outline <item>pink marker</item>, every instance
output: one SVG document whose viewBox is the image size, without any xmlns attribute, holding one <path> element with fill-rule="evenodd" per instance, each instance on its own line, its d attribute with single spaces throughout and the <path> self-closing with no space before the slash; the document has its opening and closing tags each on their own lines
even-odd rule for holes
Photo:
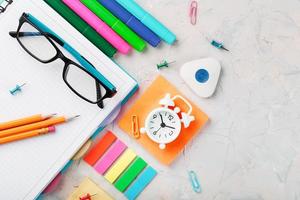
<svg viewBox="0 0 300 200">
<path fill-rule="evenodd" d="M 131 46 L 127 43 L 117 34 L 108 26 L 92 12 L 86 7 L 78 0 L 63 0 L 64 3 L 78 15 L 87 23 L 94 29 L 118 50 L 120 53 L 127 54 L 131 51 Z"/>
</svg>

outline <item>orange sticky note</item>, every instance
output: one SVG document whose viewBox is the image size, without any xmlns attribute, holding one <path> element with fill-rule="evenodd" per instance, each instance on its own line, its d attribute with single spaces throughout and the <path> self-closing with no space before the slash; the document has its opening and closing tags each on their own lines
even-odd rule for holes
<svg viewBox="0 0 300 200">
<path fill-rule="evenodd" d="M 132 116 L 136 114 L 139 118 L 140 127 L 144 127 L 146 118 L 149 113 L 155 108 L 160 107 L 159 102 L 168 92 L 173 96 L 178 94 L 184 97 L 171 83 L 161 76 L 158 76 L 155 80 L 145 92 L 134 104 L 129 110 L 122 115 L 120 119 L 118 124 L 121 129 L 125 132 L 133 137 L 131 132 L 132 122 Z M 180 134 L 176 140 L 166 145 L 166 149 L 162 150 L 159 148 L 158 144 L 152 141 L 146 134 L 142 134 L 139 138 L 135 139 L 157 159 L 162 163 L 168 165 L 172 163 L 178 155 L 182 151 L 184 147 L 194 136 L 200 132 L 200 130 L 205 124 L 208 120 L 208 116 L 202 111 L 192 102 L 190 101 L 193 108 L 192 115 L 196 116 L 195 117 L 195 121 L 191 122 L 190 126 L 187 128 L 183 128 L 183 126 Z M 177 106 L 183 110 L 186 109 L 185 103 L 179 100 L 175 102 Z"/>
</svg>

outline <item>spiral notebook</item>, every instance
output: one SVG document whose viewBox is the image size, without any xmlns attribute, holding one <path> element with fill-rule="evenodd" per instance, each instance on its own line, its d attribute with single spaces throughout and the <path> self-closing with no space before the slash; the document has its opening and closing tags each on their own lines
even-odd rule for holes
<svg viewBox="0 0 300 200">
<path fill-rule="evenodd" d="M 39 194 L 64 166 L 74 154 L 90 137 L 99 126 L 103 126 L 108 117 L 117 108 L 137 89 L 137 82 L 121 68 L 106 56 L 44 2 L 35 0 L 14 0 L 0 15 L 0 116 L 0 122 L 7 121 L 34 114 L 41 114 L 58 113 L 65 116 L 82 115 L 78 119 L 66 124 L 59 125 L 55 134 L 38 137 L 11 143 L 0 146 L 0 199 L 28 200 L 36 198 Z M 104 101 L 104 109 L 102 110 L 96 105 L 88 103 L 77 96 L 67 87 L 62 78 L 63 62 L 57 61 L 47 64 L 43 64 L 34 59 L 23 50 L 15 38 L 10 37 L 8 32 L 17 30 L 20 16 L 23 12 L 30 13 L 54 31 L 92 63 L 97 69 L 101 73 L 117 87 L 117 94 L 112 98 Z M 14 96 L 9 93 L 10 88 L 22 83 L 26 83 L 22 92 Z M 62 51 L 67 57 L 72 58 L 63 48 Z"/>
</svg>

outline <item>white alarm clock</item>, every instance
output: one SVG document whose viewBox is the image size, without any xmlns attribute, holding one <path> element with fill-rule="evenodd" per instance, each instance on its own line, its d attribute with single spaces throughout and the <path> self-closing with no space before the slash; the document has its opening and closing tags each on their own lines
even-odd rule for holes
<svg viewBox="0 0 300 200">
<path fill-rule="evenodd" d="M 175 140 L 179 135 L 181 131 L 182 127 L 181 123 L 183 123 L 183 127 L 185 128 L 189 127 L 190 123 L 196 119 L 191 114 L 192 110 L 192 106 L 186 99 L 179 95 L 175 95 L 172 99 L 170 94 L 166 94 L 164 98 L 160 100 L 159 104 L 164 107 L 159 107 L 151 111 L 148 115 L 145 121 L 145 127 L 140 129 L 141 133 L 147 133 L 148 137 L 155 142 L 159 144 L 159 149 L 165 149 L 167 144 Z M 175 107 L 174 99 L 180 99 L 184 101 L 189 108 L 187 113 L 181 111 L 179 107 Z M 181 117 L 178 116 L 179 112 Z M 174 110 L 170 109 L 174 107 Z"/>
</svg>

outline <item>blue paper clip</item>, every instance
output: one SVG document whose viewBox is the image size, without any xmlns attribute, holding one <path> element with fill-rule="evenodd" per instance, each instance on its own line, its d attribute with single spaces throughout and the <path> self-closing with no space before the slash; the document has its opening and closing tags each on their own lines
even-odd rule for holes
<svg viewBox="0 0 300 200">
<path fill-rule="evenodd" d="M 192 185 L 193 189 L 196 193 L 201 193 L 202 191 L 202 189 L 196 174 L 194 171 L 190 171 L 188 172 L 190 181 Z"/>
<path fill-rule="evenodd" d="M 22 91 L 22 87 L 27 84 L 25 83 L 21 85 L 16 85 L 15 88 L 14 88 L 8 91 L 13 95 L 15 95 L 15 94 Z"/>
<path fill-rule="evenodd" d="M 212 40 L 211 43 L 211 45 L 219 49 L 223 49 L 224 50 L 229 51 L 229 50 L 225 48 L 223 44 L 218 42 L 214 40 Z"/>
</svg>

